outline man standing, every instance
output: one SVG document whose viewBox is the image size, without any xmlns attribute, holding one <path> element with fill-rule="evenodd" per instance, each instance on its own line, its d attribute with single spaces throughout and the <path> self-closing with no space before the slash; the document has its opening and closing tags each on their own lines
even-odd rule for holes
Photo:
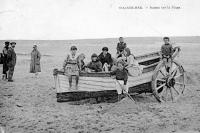
<svg viewBox="0 0 200 133">
<path fill-rule="evenodd" d="M 14 68 L 16 64 L 16 54 L 14 50 L 16 44 L 17 43 L 13 42 L 12 41 L 11 46 L 8 50 L 8 56 L 7 54 L 8 58 L 8 82 L 13 82 L 12 77 L 13 77 L 14 69 Z"/>
<path fill-rule="evenodd" d="M 3 55 L 3 74 L 2 79 L 5 80 L 9 77 L 7 77 L 8 75 L 7 76 L 8 69 L 8 65 L 7 64 L 8 60 L 7 55 L 9 47 L 10 42 L 6 41 L 5 43 L 5 47 L 3 49 L 3 53 L 2 51 Z"/>
</svg>

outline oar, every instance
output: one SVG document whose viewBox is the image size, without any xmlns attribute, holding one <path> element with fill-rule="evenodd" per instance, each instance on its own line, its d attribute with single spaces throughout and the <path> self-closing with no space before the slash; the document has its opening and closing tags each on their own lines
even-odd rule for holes
<svg viewBox="0 0 200 133">
<path fill-rule="evenodd" d="M 135 101 L 131 96 L 124 88 L 119 82 L 120 81 L 116 80 L 118 84 L 119 84 L 121 88 L 130 99 L 135 103 Z"/>
</svg>

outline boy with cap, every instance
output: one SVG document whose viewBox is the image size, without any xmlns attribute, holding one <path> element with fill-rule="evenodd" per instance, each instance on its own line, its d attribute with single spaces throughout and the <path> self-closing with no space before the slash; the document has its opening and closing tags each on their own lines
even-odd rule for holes
<svg viewBox="0 0 200 133">
<path fill-rule="evenodd" d="M 88 68 L 93 72 L 101 72 L 102 70 L 102 64 L 98 59 L 98 58 L 97 54 L 93 53 L 95 54 L 92 54 L 91 58 L 91 62 L 87 65 L 87 69 Z"/>
<path fill-rule="evenodd" d="M 126 69 L 125 70 L 125 65 L 126 65 L 124 61 L 123 60 L 119 60 L 117 61 L 117 65 L 116 69 L 109 73 L 112 75 L 115 75 L 116 77 L 116 88 L 118 95 L 118 101 L 120 101 L 122 96 L 122 91 L 125 90 L 126 92 L 124 93 L 128 93 L 127 80 L 128 82 L 128 73 Z"/>
<path fill-rule="evenodd" d="M 164 43 L 161 47 L 161 57 L 167 67 L 166 69 L 169 74 L 170 70 L 172 64 L 172 60 L 173 48 L 169 41 L 170 41 L 169 37 L 164 37 L 163 39 Z"/>
<path fill-rule="evenodd" d="M 5 48 L 4 46 L 2 54 L 3 56 L 3 74 L 2 79 L 5 80 L 8 78 L 7 71 L 8 73 L 8 65 L 7 64 L 8 60 L 7 56 L 10 43 L 11 42 L 6 41 L 5 44 Z"/>
<path fill-rule="evenodd" d="M 76 89 L 78 89 L 79 74 L 78 61 L 78 55 L 76 54 L 77 50 L 77 47 L 76 46 L 72 46 L 70 49 L 71 54 L 68 54 L 66 59 L 65 60 L 63 64 L 63 68 L 65 72 L 66 75 L 68 75 L 69 83 L 70 90 L 72 87 L 72 76 L 75 76 L 76 80 Z"/>
<path fill-rule="evenodd" d="M 119 42 L 117 44 L 117 58 L 122 56 L 124 50 L 127 46 L 125 42 L 124 43 L 124 38 L 123 37 L 119 37 Z"/>
<path fill-rule="evenodd" d="M 7 53 L 8 60 L 8 64 L 7 62 L 8 68 L 8 82 L 13 82 L 12 76 L 13 77 L 14 70 L 16 63 L 16 54 L 14 49 L 16 44 L 15 42 L 11 42 L 11 46 L 8 50 L 8 55 Z"/>
<path fill-rule="evenodd" d="M 104 70 L 105 71 L 107 72 L 108 70 L 109 72 L 112 66 L 112 63 L 113 61 L 110 53 L 108 53 L 108 47 L 104 47 L 102 48 L 102 52 L 98 57 L 99 61 L 101 62 Z"/>
</svg>

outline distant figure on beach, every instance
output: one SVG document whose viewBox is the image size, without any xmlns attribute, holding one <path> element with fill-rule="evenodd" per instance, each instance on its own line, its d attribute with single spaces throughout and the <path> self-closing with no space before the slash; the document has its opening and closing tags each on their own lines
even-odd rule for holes
<svg viewBox="0 0 200 133">
<path fill-rule="evenodd" d="M 94 72 L 101 72 L 102 70 L 102 64 L 98 59 L 98 58 L 97 54 L 93 53 L 95 54 L 92 54 L 91 58 L 91 62 L 87 65 L 87 68 L 89 68 L 89 71 Z"/>
<path fill-rule="evenodd" d="M 108 53 L 108 47 L 104 47 L 102 48 L 102 52 L 98 57 L 99 61 L 102 63 L 103 69 L 105 72 L 111 71 L 110 70 L 112 66 L 112 62 L 113 63 L 112 57 L 110 53 Z"/>
<path fill-rule="evenodd" d="M 66 75 L 68 75 L 69 83 L 70 90 L 72 87 L 72 76 L 75 76 L 76 80 L 76 89 L 78 89 L 79 74 L 78 59 L 78 54 L 75 52 L 77 52 L 77 48 L 76 46 L 72 46 L 70 49 L 70 51 L 71 53 L 67 55 L 67 58 L 65 60 L 63 64 L 63 68 Z"/>
<path fill-rule="evenodd" d="M 170 72 L 170 70 L 172 66 L 170 65 L 172 65 L 172 61 L 173 49 L 172 44 L 170 44 L 170 38 L 168 37 L 164 37 L 163 39 L 164 43 L 161 47 L 161 57 L 164 62 L 166 66 L 166 70 L 169 74 Z"/>
<path fill-rule="evenodd" d="M 16 63 L 16 61 L 17 57 L 14 49 L 16 44 L 15 42 L 11 42 L 11 44 L 10 42 L 11 46 L 8 50 L 8 52 L 7 56 L 8 60 L 7 64 L 8 66 L 8 82 L 13 82 L 12 76 L 13 77 L 14 70 Z"/>
<path fill-rule="evenodd" d="M 123 51 L 127 46 L 125 42 L 124 43 L 124 38 L 123 37 L 119 37 L 119 42 L 117 44 L 117 58 L 122 56 Z"/>
<path fill-rule="evenodd" d="M 8 56 L 7 56 L 10 43 L 11 42 L 6 41 L 5 43 L 5 47 L 3 49 L 2 54 L 3 58 L 2 56 L 3 62 L 3 72 L 2 79 L 4 80 L 8 79 Z"/>
<path fill-rule="evenodd" d="M 36 78 L 38 76 L 38 72 L 41 72 L 41 68 L 40 63 L 41 55 L 37 48 L 37 45 L 33 45 L 33 49 L 31 53 L 31 58 L 30 69 L 30 73 L 35 73 Z"/>
</svg>

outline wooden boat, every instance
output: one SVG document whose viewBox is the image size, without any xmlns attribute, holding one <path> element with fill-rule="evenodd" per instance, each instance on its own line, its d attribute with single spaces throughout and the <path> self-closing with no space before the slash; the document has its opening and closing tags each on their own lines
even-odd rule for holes
<svg viewBox="0 0 200 133">
<path fill-rule="evenodd" d="M 65 75 L 63 71 L 55 69 L 54 74 L 55 86 L 57 94 L 57 102 L 75 101 L 89 98 L 93 98 L 100 99 L 100 101 L 106 101 L 117 97 L 116 83 L 114 78 L 110 77 L 110 73 L 100 72 L 96 73 L 92 72 L 88 73 L 89 72 L 80 72 L 79 84 L 78 89 L 75 89 L 75 82 L 72 83 L 73 88 L 69 89 L 68 76 Z M 176 82 L 175 78 L 167 76 L 166 73 L 164 62 L 160 61 L 160 52 L 153 52 L 145 55 L 137 56 L 136 59 L 143 68 L 142 75 L 134 77 L 130 76 L 128 79 L 128 83 L 129 89 L 128 93 L 132 94 L 139 93 L 153 93 L 158 101 L 162 102 L 168 98 L 162 96 L 161 93 L 168 89 L 164 89 L 165 87 L 170 88 L 175 88 Z M 179 95 L 182 93 L 185 86 L 184 83 L 184 71 L 182 66 L 175 61 L 173 61 L 173 70 L 177 72 L 175 75 L 174 71 L 172 76 L 175 76 L 179 72 L 179 78 L 183 78 L 178 80 L 180 87 L 176 88 L 175 92 Z M 175 55 L 181 50 L 177 49 L 174 55 Z"/>
</svg>

